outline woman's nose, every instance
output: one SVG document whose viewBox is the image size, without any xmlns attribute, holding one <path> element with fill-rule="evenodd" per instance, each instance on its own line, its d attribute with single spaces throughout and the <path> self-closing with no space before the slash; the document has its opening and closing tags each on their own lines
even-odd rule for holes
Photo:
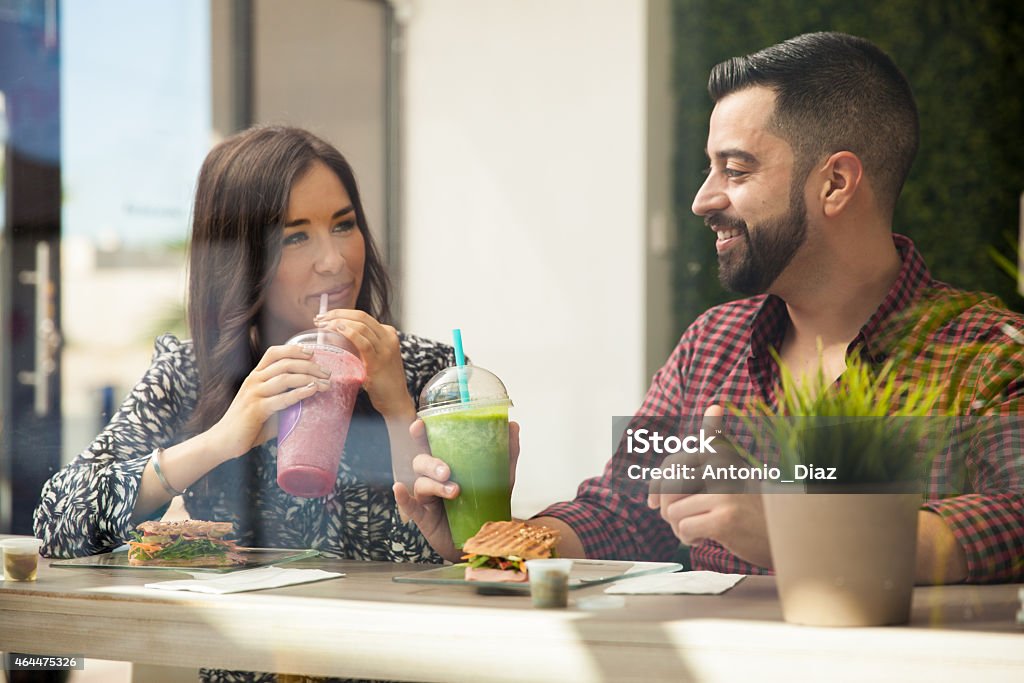
<svg viewBox="0 0 1024 683">
<path fill-rule="evenodd" d="M 322 240 L 318 243 L 316 257 L 314 263 L 314 267 L 317 272 L 328 274 L 332 274 L 340 272 L 346 262 L 343 254 L 330 239 Z"/>
</svg>

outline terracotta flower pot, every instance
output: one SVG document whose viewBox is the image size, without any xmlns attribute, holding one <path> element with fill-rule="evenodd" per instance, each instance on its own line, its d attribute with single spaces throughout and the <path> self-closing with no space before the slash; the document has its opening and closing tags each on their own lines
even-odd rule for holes
<svg viewBox="0 0 1024 683">
<path fill-rule="evenodd" d="M 918 511 L 921 501 L 920 494 L 892 493 L 773 493 L 766 490 L 763 501 L 773 561 L 784 619 L 791 623 L 822 626 L 874 626 L 906 623 L 909 619 L 915 570 Z"/>
</svg>

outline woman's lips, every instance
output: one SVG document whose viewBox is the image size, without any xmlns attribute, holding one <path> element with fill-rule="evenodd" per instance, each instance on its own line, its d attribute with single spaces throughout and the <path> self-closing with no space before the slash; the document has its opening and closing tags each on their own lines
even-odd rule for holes
<svg viewBox="0 0 1024 683">
<path fill-rule="evenodd" d="M 331 309 L 347 307 L 350 303 L 350 298 L 353 287 L 352 284 L 326 291 L 328 297 L 328 308 Z M 325 292 L 320 292 L 310 297 L 315 302 L 315 306 L 319 307 L 320 296 Z"/>
</svg>

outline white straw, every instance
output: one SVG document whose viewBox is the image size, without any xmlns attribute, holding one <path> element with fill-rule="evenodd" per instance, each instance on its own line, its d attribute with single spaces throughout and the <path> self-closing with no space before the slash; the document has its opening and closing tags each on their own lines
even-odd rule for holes
<svg viewBox="0 0 1024 683">
<path fill-rule="evenodd" d="M 321 293 L 320 300 L 319 314 L 322 316 L 327 312 L 328 300 L 328 293 Z M 325 336 L 323 328 L 319 328 L 317 334 L 317 344 L 322 346 L 325 342 Z"/>
</svg>

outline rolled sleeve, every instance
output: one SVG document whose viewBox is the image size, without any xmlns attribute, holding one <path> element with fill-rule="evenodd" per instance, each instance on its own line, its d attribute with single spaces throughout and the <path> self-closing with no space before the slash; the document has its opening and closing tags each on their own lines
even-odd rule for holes
<svg viewBox="0 0 1024 683">
<path fill-rule="evenodd" d="M 966 555 L 968 572 L 967 583 L 986 583 L 1024 580 L 1024 495 L 1016 492 L 996 495 L 970 494 L 947 499 L 927 502 L 923 507 L 941 516 L 956 538 Z"/>
<path fill-rule="evenodd" d="M 569 502 L 555 503 L 537 516 L 549 516 L 561 520 L 570 526 L 580 539 L 588 558 L 654 561 L 668 561 L 680 546 L 670 528 L 661 518 L 658 512 L 647 507 L 646 502 L 616 493 L 603 476 L 585 481 L 579 488 L 577 498 Z"/>
<path fill-rule="evenodd" d="M 951 455 L 947 464 L 937 463 L 936 472 L 954 472 L 956 463 L 962 464 L 965 487 L 951 492 L 936 484 L 945 478 L 937 474 L 933 478 L 933 497 L 921 508 L 939 514 L 958 542 L 966 557 L 969 583 L 986 583 L 1024 580 L 1024 381 L 1020 378 L 1024 363 L 1024 352 L 1017 345 L 1004 342 L 981 345 L 972 351 L 977 360 L 965 375 L 967 384 L 976 392 L 971 395 L 972 403 L 983 407 L 980 414 L 965 418 L 970 441 L 961 455 Z"/>
</svg>

